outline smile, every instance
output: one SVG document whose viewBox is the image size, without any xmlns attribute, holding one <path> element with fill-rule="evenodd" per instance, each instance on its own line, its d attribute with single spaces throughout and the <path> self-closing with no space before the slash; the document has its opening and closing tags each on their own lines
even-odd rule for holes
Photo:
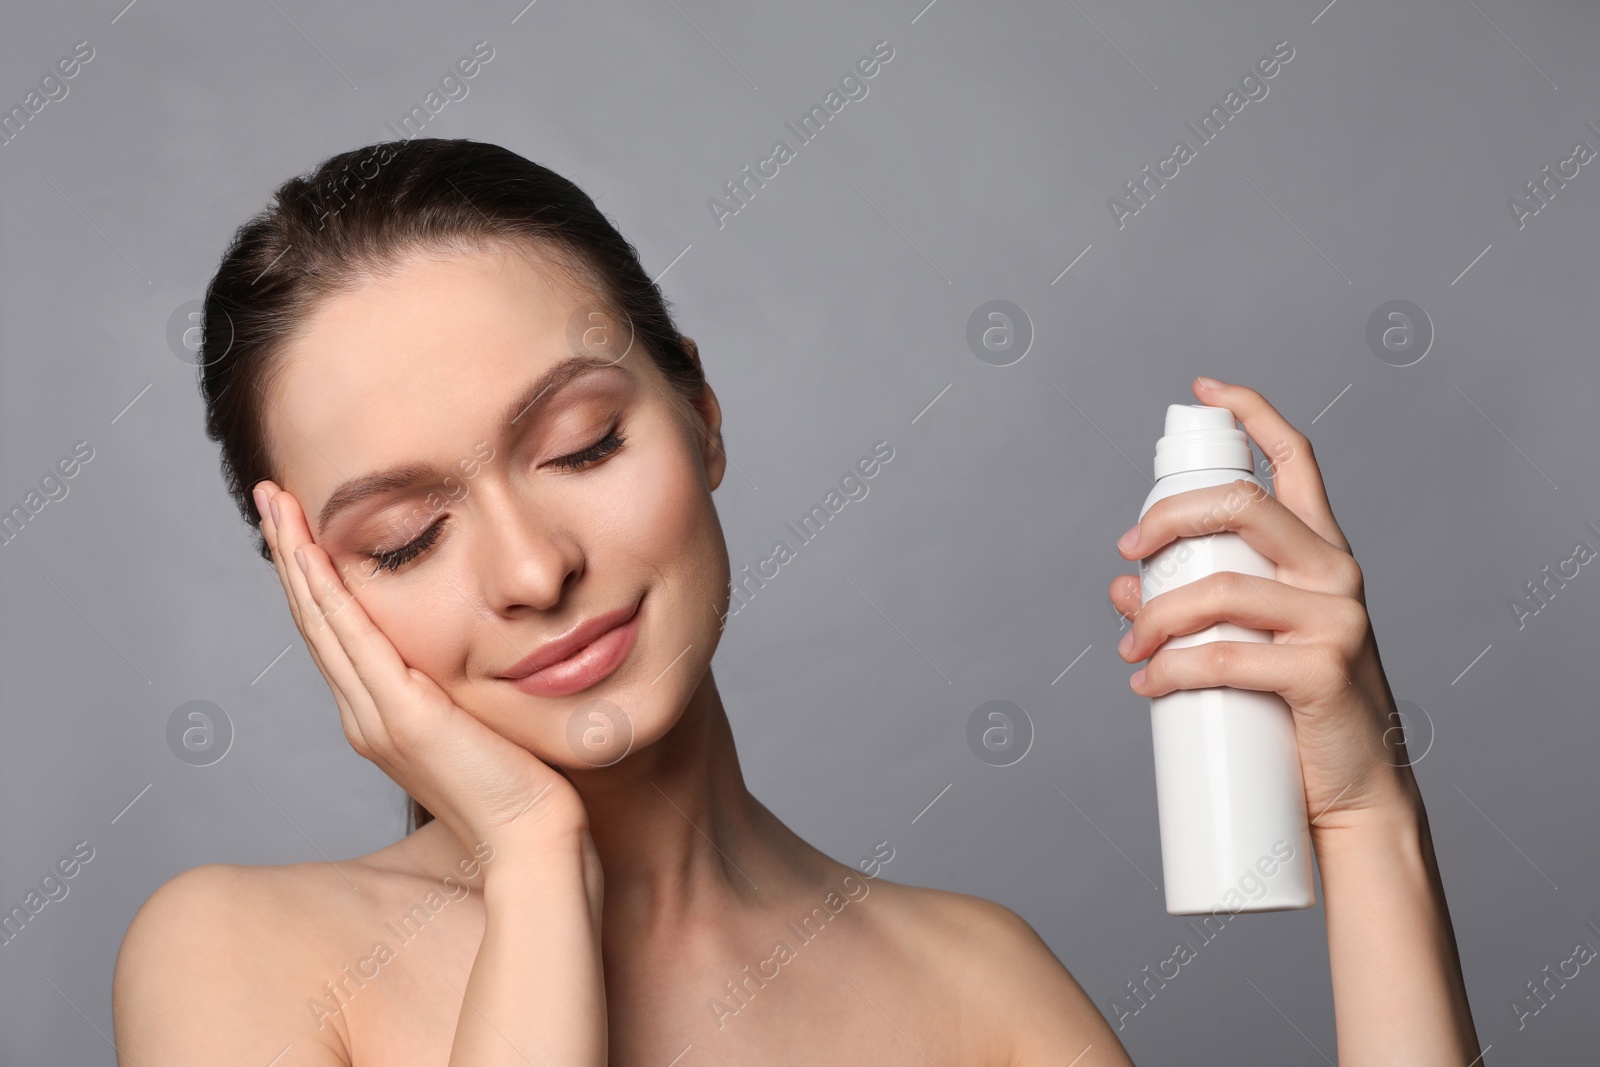
<svg viewBox="0 0 1600 1067">
<path fill-rule="evenodd" d="M 642 597 L 633 606 L 598 617 L 577 628 L 570 636 L 547 644 L 506 672 L 501 676 L 525 694 L 549 697 L 570 695 L 595 685 L 613 673 L 626 658 L 635 643 L 641 624 Z"/>
</svg>

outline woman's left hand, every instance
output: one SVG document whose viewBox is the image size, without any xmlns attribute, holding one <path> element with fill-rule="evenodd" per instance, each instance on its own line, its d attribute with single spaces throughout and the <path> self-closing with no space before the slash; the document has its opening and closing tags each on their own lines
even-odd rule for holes
<svg viewBox="0 0 1600 1067">
<path fill-rule="evenodd" d="M 1234 383 L 1212 388 L 1197 380 L 1193 390 L 1203 404 L 1228 408 L 1275 467 L 1272 495 L 1247 480 L 1175 494 L 1153 504 L 1136 527 L 1137 543 L 1118 545 L 1125 558 L 1137 561 L 1180 537 L 1230 530 L 1277 564 L 1277 580 L 1225 571 L 1161 592 L 1142 605 L 1138 575 L 1120 575 L 1110 586 L 1113 605 L 1134 622 L 1118 651 L 1129 663 L 1151 657 L 1129 683 L 1140 696 L 1155 697 L 1177 690 L 1222 686 L 1278 693 L 1292 709 L 1310 819 L 1316 832 L 1391 814 L 1415 794 L 1397 708 L 1382 668 L 1366 609 L 1362 572 L 1334 518 L 1309 441 L 1256 391 Z M 1274 633 L 1271 644 L 1223 641 L 1156 651 L 1170 636 L 1197 632 L 1221 620 Z"/>
</svg>

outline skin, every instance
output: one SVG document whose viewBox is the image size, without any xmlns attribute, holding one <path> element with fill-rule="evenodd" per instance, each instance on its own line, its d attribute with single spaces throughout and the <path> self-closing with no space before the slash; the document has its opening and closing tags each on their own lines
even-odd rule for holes
<svg viewBox="0 0 1600 1067">
<path fill-rule="evenodd" d="M 1131 1063 L 1100 1011 L 1027 923 L 993 901 L 872 878 L 819 852 L 787 828 L 747 790 L 710 664 L 728 602 L 728 555 L 711 496 L 727 469 L 714 391 L 686 401 L 641 353 L 615 356 L 508 422 L 500 413 L 525 384 L 573 353 L 568 326 L 589 298 L 565 273 L 528 253 L 484 250 L 465 255 L 419 256 L 326 302 L 308 319 L 265 399 L 269 454 L 280 479 L 257 486 L 266 536 L 295 621 L 332 692 L 349 742 L 438 817 L 380 851 L 335 863 L 196 867 L 160 887 L 133 920 L 119 957 L 113 997 L 120 1062 L 327 1064 L 708 1064 L 758 1062 L 1123 1065 Z M 1278 682 L 1294 708 L 1327 906 L 1341 1049 L 1348 1063 L 1467 1063 L 1477 1052 L 1422 807 L 1408 768 L 1385 763 L 1389 698 L 1359 599 L 1359 573 L 1329 514 L 1308 445 L 1256 393 L 1235 385 L 1201 400 L 1235 407 L 1252 436 L 1297 448 L 1279 472 L 1279 499 L 1250 500 L 1226 521 L 1280 563 L 1280 583 L 1194 583 L 1138 604 L 1137 580 L 1112 583 L 1113 602 L 1134 620 L 1131 659 L 1224 616 L 1258 626 L 1267 600 L 1285 631 L 1269 650 L 1167 650 L 1153 657 L 1143 695 L 1189 686 Z M 617 672 L 585 691 L 562 697 L 528 695 L 497 675 L 525 654 L 593 616 L 637 601 L 641 622 L 636 643 Z M 360 503 L 323 526 L 316 516 L 345 479 L 420 460 L 457 477 Z M 1219 495 L 1202 489 L 1157 504 L 1133 560 L 1183 532 Z M 369 553 L 408 542 L 446 517 L 434 545 L 396 572 L 374 569 Z M 575 471 L 552 462 L 596 443 L 620 420 L 621 448 Z M 433 892 L 426 933 L 401 941 L 385 926 Z M 818 908 L 825 935 L 801 942 L 786 925 Z M 741 1005 L 725 989 L 761 966 Z M 781 937 L 794 956 L 761 967 Z M 398 947 L 381 963 L 370 962 L 376 940 Z"/>
</svg>

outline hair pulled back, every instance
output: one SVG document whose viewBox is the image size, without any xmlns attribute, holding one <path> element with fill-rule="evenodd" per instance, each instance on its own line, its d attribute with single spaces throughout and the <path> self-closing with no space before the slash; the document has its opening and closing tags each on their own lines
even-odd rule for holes
<svg viewBox="0 0 1600 1067">
<path fill-rule="evenodd" d="M 289 342 L 324 299 L 391 271 L 412 254 L 462 252 L 519 245 L 549 257 L 589 291 L 611 320 L 622 323 L 684 400 L 698 398 L 705 379 L 694 343 L 678 333 L 665 297 L 641 266 L 636 249 L 575 183 L 501 146 L 464 139 L 416 138 L 378 143 L 329 157 L 308 173 L 288 179 L 275 190 L 271 203 L 237 229 L 204 293 L 198 362 L 207 436 L 220 444 L 223 479 L 245 522 L 254 529 L 258 555 L 271 562 L 251 491 L 263 478 L 277 481 L 265 443 L 263 407 Z M 432 814 L 408 796 L 408 832 L 432 820 Z"/>
</svg>

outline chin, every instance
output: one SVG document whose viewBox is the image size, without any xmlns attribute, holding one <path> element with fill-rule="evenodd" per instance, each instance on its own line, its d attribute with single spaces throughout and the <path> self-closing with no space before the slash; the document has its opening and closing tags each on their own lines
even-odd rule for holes
<svg viewBox="0 0 1600 1067">
<path fill-rule="evenodd" d="M 598 770 L 613 766 L 643 747 L 660 739 L 676 722 L 681 709 L 664 707 L 663 698 L 671 699 L 671 691 L 653 691 L 643 686 L 647 696 L 635 687 L 609 687 L 602 685 L 564 699 L 560 711 L 552 711 L 542 724 L 537 746 L 529 746 L 542 760 L 565 771 Z"/>
</svg>

